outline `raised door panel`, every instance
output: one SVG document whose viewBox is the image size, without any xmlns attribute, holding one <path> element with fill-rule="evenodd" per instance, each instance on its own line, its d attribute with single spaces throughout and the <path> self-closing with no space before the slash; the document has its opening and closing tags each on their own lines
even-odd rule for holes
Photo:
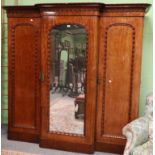
<svg viewBox="0 0 155 155">
<path fill-rule="evenodd" d="M 39 44 L 40 38 L 39 19 L 17 19 L 9 19 L 9 114 L 9 128 L 10 138 L 14 137 L 18 133 L 20 138 L 24 140 L 24 137 L 20 136 L 24 133 L 26 134 L 34 135 L 34 141 L 36 141 L 35 137 L 39 134 L 40 122 L 39 110 L 40 94 L 40 84 L 39 80 L 40 68 L 40 49 Z"/>
<path fill-rule="evenodd" d="M 101 35 L 100 38 L 100 47 L 98 73 L 98 88 L 97 107 L 96 140 L 96 148 L 99 150 L 110 150 L 110 146 L 115 153 L 115 151 L 119 152 L 123 151 L 123 147 L 125 143 L 126 139 L 122 134 L 122 128 L 129 122 L 136 117 L 137 117 L 138 107 L 139 88 L 140 82 L 140 73 L 141 51 L 141 40 L 142 28 L 137 29 L 137 25 L 142 25 L 142 20 L 138 18 L 136 22 L 133 18 L 128 19 L 120 17 L 116 19 L 109 18 L 105 18 L 101 19 L 100 26 Z M 134 95 L 137 94 L 137 96 Z"/>
<path fill-rule="evenodd" d="M 16 26 L 15 31 L 15 82 L 15 97 L 14 118 L 14 126 L 18 127 L 35 128 L 35 116 L 36 112 L 35 105 L 35 98 L 36 94 L 35 89 L 36 85 L 35 80 L 35 59 L 36 59 L 34 55 L 35 47 L 34 43 L 36 38 L 31 36 L 35 36 L 35 32 L 33 26 L 28 24 L 24 24 L 22 25 Z M 17 44 L 17 43 L 20 39 L 20 43 Z M 28 78 L 31 77 L 31 79 Z"/>
<path fill-rule="evenodd" d="M 131 88 L 130 90 L 131 73 L 130 75 L 132 64 L 132 46 L 133 30 L 131 26 L 119 24 L 114 24 L 109 27 L 107 31 L 107 47 L 106 58 L 105 87 L 105 95 L 104 99 L 105 104 L 103 120 L 104 122 L 102 129 L 102 132 L 107 135 L 114 135 L 118 136 L 122 135 L 121 132 L 122 127 L 128 122 L 130 108 L 129 110 L 130 104 L 130 94 Z M 111 113 L 116 110 L 117 108 L 117 113 Z M 121 44 L 121 47 L 117 46 Z M 114 126 L 113 128 L 111 127 Z"/>
</svg>

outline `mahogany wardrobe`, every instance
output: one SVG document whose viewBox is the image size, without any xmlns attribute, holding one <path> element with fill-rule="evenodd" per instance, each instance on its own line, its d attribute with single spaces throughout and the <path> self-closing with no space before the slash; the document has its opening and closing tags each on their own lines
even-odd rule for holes
<svg viewBox="0 0 155 155">
<path fill-rule="evenodd" d="M 141 58 L 144 15 L 150 4 L 112 4 L 90 3 L 66 3 L 64 4 L 37 4 L 33 6 L 5 6 L 8 16 L 8 69 L 9 75 L 8 79 L 9 85 L 9 104 L 8 138 L 14 140 L 33 142 L 39 143 L 40 147 L 44 147 L 78 152 L 93 153 L 95 150 L 100 151 L 122 153 L 126 142 L 125 138 L 122 134 L 122 128 L 129 122 L 138 116 L 138 111 L 140 83 Z"/>
</svg>

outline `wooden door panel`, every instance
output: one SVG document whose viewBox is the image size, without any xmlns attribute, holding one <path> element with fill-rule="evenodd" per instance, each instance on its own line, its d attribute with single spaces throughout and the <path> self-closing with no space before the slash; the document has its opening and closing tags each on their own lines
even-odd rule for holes
<svg viewBox="0 0 155 155">
<path fill-rule="evenodd" d="M 29 19 L 19 18 L 9 19 L 9 114 L 9 139 L 19 139 L 27 141 L 36 141 L 39 135 L 40 121 L 39 113 L 40 91 L 40 84 L 39 80 L 40 68 L 40 43 L 39 45 L 40 37 L 40 30 L 39 25 L 40 19 L 35 19 L 27 18 Z M 28 135 L 24 137 L 20 133 Z M 17 137 L 18 133 L 20 135 Z"/>
<path fill-rule="evenodd" d="M 126 140 L 122 133 L 122 129 L 126 124 L 138 116 L 138 103 L 140 83 L 140 75 L 141 53 L 141 47 L 142 39 L 141 41 L 142 29 L 138 26 L 143 24 L 142 18 L 133 19 L 135 18 L 117 17 L 118 18 L 103 17 L 100 21 L 100 36 L 99 43 L 100 41 L 99 52 L 98 79 L 97 111 L 96 130 L 96 149 L 101 150 L 115 152 L 119 152 L 119 153 L 123 151 Z"/>
<path fill-rule="evenodd" d="M 102 129 L 104 134 L 116 135 L 118 136 L 122 135 L 121 130 L 124 125 L 128 122 L 130 99 L 130 95 L 131 89 L 130 84 L 131 76 L 130 78 L 131 73 L 132 57 L 132 45 L 133 29 L 127 25 L 123 25 L 119 24 L 118 25 L 114 25 L 110 27 L 107 31 L 107 41 L 106 62 L 106 75 L 105 80 L 106 78 L 105 87 L 105 103 L 103 121 L 104 121 L 104 125 Z M 114 112 L 117 108 L 117 112 L 113 113 L 111 112 Z M 113 128 L 111 127 L 114 126 Z"/>
<path fill-rule="evenodd" d="M 16 60 L 15 67 L 16 76 L 15 81 L 15 96 L 14 123 L 13 125 L 17 127 L 35 128 L 35 117 L 36 113 L 35 106 L 35 98 L 36 94 L 35 89 L 36 84 L 35 83 L 35 55 L 34 57 L 35 46 L 34 41 L 35 43 L 35 38 L 31 36 L 35 36 L 35 32 L 33 26 L 31 25 L 20 25 L 15 28 L 15 42 L 16 40 L 15 47 L 15 62 Z M 18 40 L 20 40 L 20 43 L 17 43 Z M 29 80 L 29 77 L 31 77 L 31 80 Z"/>
</svg>

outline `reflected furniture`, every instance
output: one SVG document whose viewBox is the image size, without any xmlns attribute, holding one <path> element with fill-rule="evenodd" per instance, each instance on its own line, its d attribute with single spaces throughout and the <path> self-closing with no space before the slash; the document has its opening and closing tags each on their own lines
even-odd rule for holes
<svg viewBox="0 0 155 155">
<path fill-rule="evenodd" d="M 84 108 L 85 104 L 84 106 L 85 102 L 85 96 L 83 95 L 78 95 L 80 96 L 76 97 L 75 102 L 75 118 L 78 119 L 84 119 Z"/>
<path fill-rule="evenodd" d="M 145 108 L 145 112 L 144 116 L 137 119 L 131 122 L 124 127 L 123 128 L 123 135 L 127 137 L 127 141 L 123 155 L 136 155 L 140 154 L 147 155 L 153 155 L 153 95 L 151 92 L 151 94 L 147 96 L 147 98 Z"/>
<path fill-rule="evenodd" d="M 148 4 L 113 4 L 91 3 L 63 3 L 61 4 L 37 4 L 33 6 L 7 6 L 3 7 L 7 10 L 8 20 L 8 69 L 9 75 L 8 79 L 9 83 L 9 109 L 8 138 L 10 139 L 33 142 L 39 143 L 40 147 L 45 147 L 65 150 L 70 151 L 92 153 L 96 150 L 109 152 L 122 153 L 125 147 L 126 139 L 122 134 L 122 129 L 126 124 L 138 117 L 138 110 L 140 83 L 141 60 L 143 27 L 145 12 L 150 5 Z M 54 55 L 53 47 L 61 48 L 61 42 L 55 44 L 51 34 L 55 27 L 63 26 L 69 28 L 81 26 L 84 30 L 87 39 L 83 41 L 84 45 L 74 44 L 78 47 L 82 46 L 86 49 L 85 53 L 86 61 L 84 61 L 85 67 L 83 71 L 85 74 L 83 84 L 85 96 L 84 111 L 84 125 L 79 121 L 74 119 L 74 111 L 72 116 L 73 121 L 83 127 L 83 134 L 71 133 L 55 131 L 50 131 L 50 126 L 49 121 L 52 116 L 50 111 L 54 98 L 50 100 L 51 94 L 51 79 L 55 68 L 50 65 L 60 61 Z M 76 83 L 76 91 L 70 96 L 77 97 L 77 81 Z M 63 97 L 74 101 L 67 95 Z M 56 83 L 58 82 L 56 77 Z"/>
</svg>

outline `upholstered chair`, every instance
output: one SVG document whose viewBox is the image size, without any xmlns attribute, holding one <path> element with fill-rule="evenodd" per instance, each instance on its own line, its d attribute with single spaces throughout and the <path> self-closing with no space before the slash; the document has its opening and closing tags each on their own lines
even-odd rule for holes
<svg viewBox="0 0 155 155">
<path fill-rule="evenodd" d="M 137 119 L 131 122 L 124 127 L 122 131 L 124 136 L 126 136 L 127 140 L 126 146 L 125 147 L 124 154 L 122 155 L 153 155 L 153 95 L 151 92 L 151 94 L 147 96 L 145 108 L 145 112 L 144 116 Z"/>
</svg>

